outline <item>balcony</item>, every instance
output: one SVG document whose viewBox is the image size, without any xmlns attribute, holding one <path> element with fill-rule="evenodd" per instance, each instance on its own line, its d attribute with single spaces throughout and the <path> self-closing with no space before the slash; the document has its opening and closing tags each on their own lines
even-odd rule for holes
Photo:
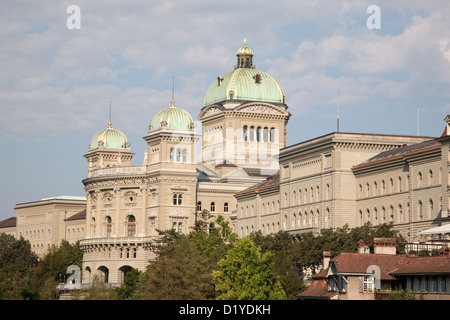
<svg viewBox="0 0 450 320">
<path fill-rule="evenodd" d="M 101 177 L 107 176 L 134 175 L 142 175 L 146 173 L 146 167 L 144 166 L 128 166 L 126 167 L 114 167 L 98 169 L 93 170 L 88 172 L 88 178 Z"/>
<path fill-rule="evenodd" d="M 450 248 L 450 241 L 448 240 L 430 240 L 425 242 L 407 243 L 405 246 L 405 252 L 408 254 L 418 254 L 420 255 L 425 254 L 428 252 L 430 254 L 437 254 L 441 248 L 446 248 L 444 247 Z M 448 254 L 448 248 L 447 251 L 443 254 Z"/>
<path fill-rule="evenodd" d="M 151 245 L 154 241 L 156 237 L 150 236 L 144 237 L 112 237 L 92 238 L 84 239 L 80 241 L 80 248 L 91 246 L 131 246 L 140 244 L 141 245 Z"/>
</svg>

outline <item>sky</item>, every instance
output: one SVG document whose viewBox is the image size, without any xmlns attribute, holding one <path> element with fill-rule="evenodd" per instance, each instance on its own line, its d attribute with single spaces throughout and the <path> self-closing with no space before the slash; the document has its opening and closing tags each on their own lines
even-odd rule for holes
<svg viewBox="0 0 450 320">
<path fill-rule="evenodd" d="M 92 137 L 106 127 L 111 116 L 112 126 L 126 134 L 135 155 L 132 164 L 141 164 L 146 147 L 143 139 L 154 115 L 171 104 L 173 79 L 176 106 L 186 110 L 196 119 L 203 105 L 204 96 L 209 86 L 218 76 L 232 70 L 236 62 L 236 53 L 245 39 L 255 55 L 253 59 L 256 68 L 272 76 L 282 85 L 291 116 L 288 126 L 288 146 L 335 131 L 338 105 L 340 131 L 410 135 L 440 136 L 445 126 L 444 118 L 450 113 L 450 1 L 382 0 L 309 0 L 255 0 L 222 2 L 201 0 L 180 1 L 109 0 L 33 1 L 15 0 L 0 2 L 0 178 L 2 185 L 0 196 L 0 220 L 15 216 L 14 205 L 60 195 L 85 196 L 82 180 L 87 176 L 86 154 Z M 379 12 L 367 9 L 372 5 L 378 6 Z M 76 5 L 80 12 L 71 10 L 70 5 Z"/>
</svg>

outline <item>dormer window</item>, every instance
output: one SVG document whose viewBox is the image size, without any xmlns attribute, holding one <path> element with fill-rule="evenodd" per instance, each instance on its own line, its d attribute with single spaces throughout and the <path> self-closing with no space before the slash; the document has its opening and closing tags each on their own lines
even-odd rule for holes
<svg viewBox="0 0 450 320">
<path fill-rule="evenodd" d="M 256 83 L 258 84 L 261 83 L 261 75 L 260 74 L 257 74 L 254 76 L 255 82 Z"/>
<path fill-rule="evenodd" d="M 220 86 L 221 82 L 225 79 L 221 77 L 220 78 L 220 74 L 217 78 L 217 86 Z"/>
</svg>

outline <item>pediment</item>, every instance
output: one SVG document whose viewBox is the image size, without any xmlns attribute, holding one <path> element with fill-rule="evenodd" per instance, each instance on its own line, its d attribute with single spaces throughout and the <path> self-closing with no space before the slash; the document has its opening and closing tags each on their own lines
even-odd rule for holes
<svg viewBox="0 0 450 320">
<path fill-rule="evenodd" d="M 287 116 L 290 114 L 283 108 L 269 104 L 256 103 L 253 103 L 249 104 L 245 104 L 238 107 L 233 111 L 238 112 L 246 112 L 262 114 L 266 114 L 279 115 Z"/>
<path fill-rule="evenodd" d="M 198 119 L 201 119 L 216 115 L 222 113 L 222 111 L 219 107 L 215 106 L 210 106 L 201 111 L 200 115 L 199 113 Z"/>
</svg>

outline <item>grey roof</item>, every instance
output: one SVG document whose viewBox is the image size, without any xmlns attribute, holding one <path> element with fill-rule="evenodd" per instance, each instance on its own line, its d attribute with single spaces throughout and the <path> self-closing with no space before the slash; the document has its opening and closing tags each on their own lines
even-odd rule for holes
<svg viewBox="0 0 450 320">
<path fill-rule="evenodd" d="M 372 157 L 361 163 L 355 166 L 356 167 L 362 166 L 368 164 L 391 159 L 400 158 L 413 153 L 420 152 L 424 151 L 428 149 L 440 146 L 440 143 L 434 139 L 410 145 L 403 146 L 392 150 L 382 152 L 373 157 Z"/>
</svg>

